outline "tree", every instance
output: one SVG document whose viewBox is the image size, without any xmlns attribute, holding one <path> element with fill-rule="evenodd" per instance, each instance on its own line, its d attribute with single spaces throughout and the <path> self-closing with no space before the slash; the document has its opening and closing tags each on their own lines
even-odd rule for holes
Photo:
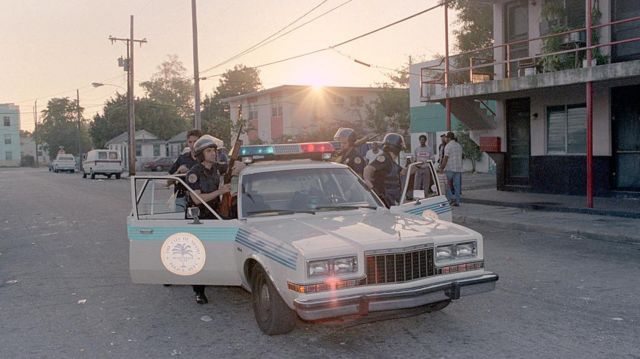
<svg viewBox="0 0 640 359">
<path fill-rule="evenodd" d="M 468 128 L 467 128 L 461 124 L 459 124 L 456 131 L 456 139 L 458 143 L 462 146 L 464 158 L 470 159 L 472 164 L 472 172 L 476 172 L 476 162 L 482 159 L 482 153 L 479 147 L 470 137 Z"/>
<path fill-rule="evenodd" d="M 104 148 L 107 141 L 115 137 L 128 130 L 128 115 L 127 96 L 118 93 L 115 98 L 110 98 L 103 107 L 103 115 L 97 114 L 95 115 L 89 129 L 91 137 L 96 148 Z"/>
<path fill-rule="evenodd" d="M 193 117 L 193 81 L 187 75 L 186 69 L 176 55 L 169 55 L 167 60 L 158 66 L 158 72 L 151 76 L 151 80 L 143 82 L 139 85 L 145 90 L 145 96 L 161 106 L 169 110 L 171 106 L 175 107 L 175 111 L 185 122 L 190 123 Z"/>
<path fill-rule="evenodd" d="M 449 4 L 457 13 L 459 28 L 453 31 L 456 38 L 456 47 L 459 52 L 467 52 L 488 47 L 493 44 L 493 18 L 492 5 L 474 0 L 450 0 Z M 451 60 L 458 67 L 469 67 L 470 56 L 480 60 L 493 58 L 493 50 L 488 50 L 481 52 L 473 53 L 455 57 Z M 461 78 L 468 79 L 468 71 L 463 73 L 453 74 L 452 81 L 456 81 L 456 78 Z M 485 66 L 481 71 L 493 73 L 493 69 Z M 489 61 L 479 62 L 475 61 L 473 65 Z"/>
<path fill-rule="evenodd" d="M 259 91 L 262 87 L 259 75 L 259 70 L 241 65 L 237 65 L 232 69 L 228 70 L 222 75 L 218 85 L 215 90 L 213 96 L 206 96 L 203 102 L 201 119 L 202 117 L 203 130 L 223 140 L 226 144 L 230 145 L 231 140 L 234 129 L 230 120 L 230 109 L 227 103 L 222 102 L 223 99 L 231 97 Z M 243 109 L 245 114 L 245 119 L 249 109 Z M 245 122 L 244 133 L 247 130 Z"/>
<path fill-rule="evenodd" d="M 390 87 L 386 83 L 382 88 L 384 89 L 372 105 L 366 105 L 366 114 L 365 123 L 376 133 L 381 135 L 388 131 L 398 131 L 406 135 L 410 126 L 409 103 L 409 93 L 408 89 L 401 89 Z"/>
<path fill-rule="evenodd" d="M 46 108 L 42 112 L 42 123 L 38 128 L 37 141 L 45 144 L 46 142 L 50 157 L 54 156 L 60 147 L 64 148 L 67 153 L 78 155 L 78 147 L 79 141 L 84 152 L 91 148 L 91 142 L 88 134 L 87 127 L 82 117 L 83 108 L 79 107 L 80 115 L 80 123 L 78 123 L 77 114 L 78 109 L 76 102 L 66 98 L 52 98 L 48 103 Z"/>
</svg>

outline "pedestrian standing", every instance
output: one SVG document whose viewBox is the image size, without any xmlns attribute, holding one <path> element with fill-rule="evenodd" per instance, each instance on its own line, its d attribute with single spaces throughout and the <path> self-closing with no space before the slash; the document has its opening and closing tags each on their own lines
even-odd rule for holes
<svg viewBox="0 0 640 359">
<path fill-rule="evenodd" d="M 446 137 L 446 145 L 444 149 L 444 154 L 442 162 L 439 167 L 439 171 L 445 173 L 447 180 L 447 188 L 446 195 L 452 206 L 459 206 L 461 199 L 461 186 L 463 166 L 462 157 L 462 146 L 457 142 L 453 132 L 447 132 Z"/>
<path fill-rule="evenodd" d="M 427 144 L 427 136 L 423 134 L 419 136 L 420 147 L 419 145 L 414 151 L 413 158 L 414 161 L 418 162 L 414 176 L 414 190 L 424 190 L 426 195 L 430 189 L 431 185 L 431 175 L 427 161 L 432 160 L 434 156 L 431 148 Z"/>
</svg>

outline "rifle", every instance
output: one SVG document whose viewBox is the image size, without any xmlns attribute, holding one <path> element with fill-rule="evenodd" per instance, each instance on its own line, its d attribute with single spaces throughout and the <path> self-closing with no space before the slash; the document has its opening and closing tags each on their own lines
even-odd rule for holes
<svg viewBox="0 0 640 359">
<path fill-rule="evenodd" d="M 233 173 L 233 169 L 235 162 L 239 156 L 240 148 L 242 145 L 242 141 L 240 140 L 240 136 L 242 132 L 243 123 L 242 122 L 242 105 L 238 105 L 238 120 L 239 126 L 237 135 L 231 150 L 229 154 L 229 158 L 228 167 L 223 177 L 223 184 L 231 183 Z M 230 218 L 232 215 L 233 198 L 231 193 L 225 193 L 222 197 L 219 209 L 220 213 L 223 217 Z"/>
</svg>

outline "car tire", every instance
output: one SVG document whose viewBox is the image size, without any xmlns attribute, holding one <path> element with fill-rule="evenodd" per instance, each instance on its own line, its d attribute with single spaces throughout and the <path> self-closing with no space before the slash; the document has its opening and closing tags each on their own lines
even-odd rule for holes
<svg viewBox="0 0 640 359">
<path fill-rule="evenodd" d="M 164 169 L 160 166 L 158 166 L 154 169 L 157 171 L 161 171 Z"/>
<path fill-rule="evenodd" d="M 113 174 L 108 174 L 106 175 L 108 179 L 111 179 L 112 175 Z"/>
<path fill-rule="evenodd" d="M 74 172 L 75 174 L 75 170 L 74 170 L 69 171 L 73 174 Z"/>
<path fill-rule="evenodd" d="M 86 172 L 82 171 L 82 178 L 86 178 L 87 176 Z"/>
<path fill-rule="evenodd" d="M 122 178 L 121 177 L 121 174 L 117 173 L 116 175 L 115 173 L 115 178 L 118 179 Z"/>
<path fill-rule="evenodd" d="M 92 180 L 95 179 L 95 173 L 92 172 L 94 171 L 91 171 L 90 176 Z"/>
<path fill-rule="evenodd" d="M 444 300 L 439 302 L 431 303 L 426 305 L 426 309 L 428 313 L 436 312 L 441 310 L 447 307 L 451 302 L 451 300 Z"/>
<path fill-rule="evenodd" d="M 255 318 L 260 329 L 267 335 L 276 335 L 288 333 L 294 329 L 296 322 L 296 313 L 288 307 L 282 298 L 262 267 L 258 265 L 252 277 L 252 303 Z"/>
</svg>

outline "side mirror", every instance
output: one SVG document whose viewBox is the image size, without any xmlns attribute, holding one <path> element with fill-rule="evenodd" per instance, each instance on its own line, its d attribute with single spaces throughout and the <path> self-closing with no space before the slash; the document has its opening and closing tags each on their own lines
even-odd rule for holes
<svg viewBox="0 0 640 359">
<path fill-rule="evenodd" d="M 198 207 L 190 207 L 187 209 L 187 213 L 188 217 L 193 219 L 193 222 L 190 224 L 202 224 L 202 223 L 199 219 L 200 212 L 200 208 Z"/>
</svg>

